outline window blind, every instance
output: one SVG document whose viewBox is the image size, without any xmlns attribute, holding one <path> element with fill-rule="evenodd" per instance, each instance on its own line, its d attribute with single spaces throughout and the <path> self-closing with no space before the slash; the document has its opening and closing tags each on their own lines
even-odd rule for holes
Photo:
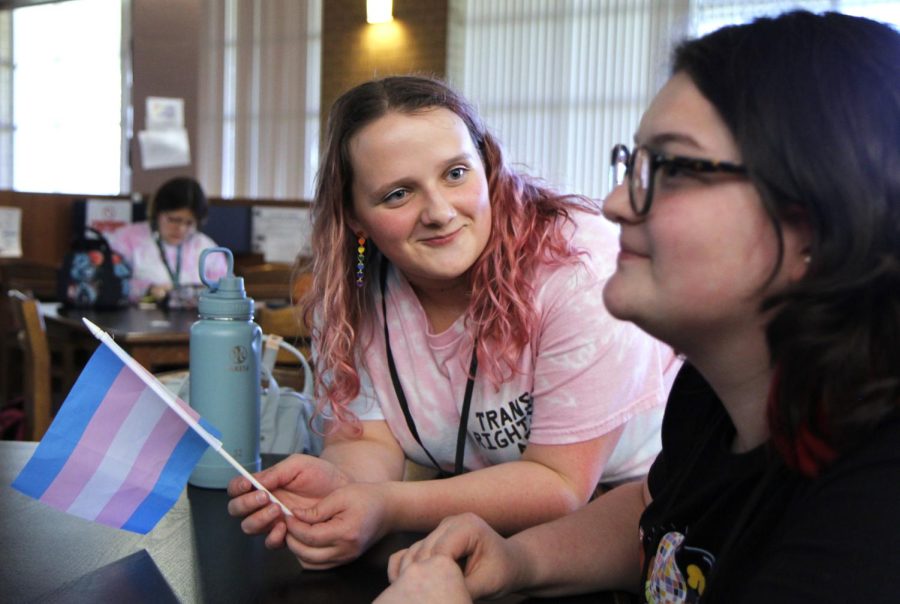
<svg viewBox="0 0 900 604">
<path fill-rule="evenodd" d="M 321 0 L 205 0 L 201 49 L 197 169 L 199 178 L 211 195 L 226 197 L 245 197 L 279 199 L 311 198 L 318 155 L 321 33 Z"/>
<path fill-rule="evenodd" d="M 518 168 L 547 180 L 562 191 L 581 193 L 599 199 L 607 193 L 609 150 L 614 143 L 630 144 L 642 112 L 667 75 L 667 59 L 672 42 L 687 33 L 688 0 L 661 2 L 654 0 L 495 0 L 487 3 L 476 0 L 450 0 L 448 71 L 450 82 L 476 105 L 489 127 L 502 141 L 509 160 Z"/>
<path fill-rule="evenodd" d="M 0 12 L 0 189 L 12 189 L 13 153 L 13 130 L 12 73 L 13 69 L 12 48 L 12 11 L 5 10 Z"/>
<path fill-rule="evenodd" d="M 774 15 L 797 7 L 817 12 L 833 10 L 900 24 L 900 3 L 896 0 L 811 0 L 787 2 L 779 0 L 449 0 L 448 78 L 453 85 L 476 105 L 489 127 L 502 139 L 508 160 L 519 168 L 544 178 L 564 191 L 601 198 L 608 192 L 607 171 L 609 149 L 617 142 L 630 144 L 642 113 L 668 75 L 668 61 L 673 44 L 688 36 L 702 35 L 727 24 L 745 22 L 762 15 Z"/>
</svg>

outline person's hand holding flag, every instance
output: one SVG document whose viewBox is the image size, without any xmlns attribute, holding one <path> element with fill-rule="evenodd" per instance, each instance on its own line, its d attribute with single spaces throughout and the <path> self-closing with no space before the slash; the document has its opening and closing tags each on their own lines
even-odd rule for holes
<svg viewBox="0 0 900 604">
<path fill-rule="evenodd" d="M 184 488 L 192 470 L 208 446 L 212 446 L 257 488 L 264 491 L 289 514 L 288 510 L 234 460 L 221 446 L 220 433 L 185 403 L 168 392 L 158 380 L 129 356 L 103 331 L 85 319 L 91 331 L 102 342 L 85 367 L 31 458 L 12 485 L 17 490 L 65 512 L 90 520 L 144 534 L 150 531 L 174 504 Z"/>
</svg>

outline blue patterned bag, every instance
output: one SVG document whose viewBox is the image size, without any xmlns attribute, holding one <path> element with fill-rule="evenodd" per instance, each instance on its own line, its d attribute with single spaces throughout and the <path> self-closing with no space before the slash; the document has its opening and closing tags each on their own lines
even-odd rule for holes
<svg viewBox="0 0 900 604">
<path fill-rule="evenodd" d="M 113 309 L 127 306 L 129 302 L 129 282 L 132 272 L 130 267 L 120 255 L 112 250 L 107 239 L 96 229 L 88 227 L 82 235 L 76 237 L 64 259 L 59 275 L 58 284 L 58 295 L 64 306 L 72 308 Z"/>
</svg>

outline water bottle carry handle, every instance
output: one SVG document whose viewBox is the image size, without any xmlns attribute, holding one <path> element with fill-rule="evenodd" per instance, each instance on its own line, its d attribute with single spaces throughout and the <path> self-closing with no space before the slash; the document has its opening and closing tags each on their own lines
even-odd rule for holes
<svg viewBox="0 0 900 604">
<path fill-rule="evenodd" d="M 226 257 L 227 270 L 226 277 L 233 277 L 233 269 L 234 261 L 232 252 L 229 248 L 221 247 L 212 247 L 202 250 L 199 260 L 199 277 L 202 283 L 208 287 L 212 291 L 217 291 L 219 284 L 219 279 L 212 283 L 207 280 L 205 273 L 205 261 L 207 256 L 211 253 L 222 252 Z"/>
</svg>

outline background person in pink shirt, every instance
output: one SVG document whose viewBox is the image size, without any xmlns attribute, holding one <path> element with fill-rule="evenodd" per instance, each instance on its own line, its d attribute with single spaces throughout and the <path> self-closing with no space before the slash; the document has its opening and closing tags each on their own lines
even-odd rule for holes
<svg viewBox="0 0 900 604">
<path fill-rule="evenodd" d="M 199 257 L 202 250 L 216 245 L 212 239 L 197 230 L 207 215 L 208 206 L 206 196 L 199 183 L 188 177 L 176 177 L 163 184 L 150 201 L 148 221 L 131 224 L 117 230 L 110 238 L 111 246 L 124 257 L 132 268 L 130 295 L 133 301 L 144 299 L 160 302 L 178 296 L 179 303 L 189 303 L 192 298 L 190 293 L 200 286 L 199 269 Z M 227 267 L 222 254 L 212 254 L 206 262 L 207 279 L 216 280 L 226 275 Z M 181 293 L 176 296 L 171 294 L 174 290 Z"/>
<path fill-rule="evenodd" d="M 554 192 L 536 180 L 509 170 L 499 145 L 466 102 L 441 82 L 421 77 L 392 77 L 359 85 L 340 98 L 332 109 L 314 204 L 314 286 L 306 308 L 313 320 L 319 410 L 330 419 L 321 458 L 297 455 L 260 474 L 260 480 L 294 511 L 296 518 L 285 518 L 242 478 L 229 484 L 230 508 L 248 534 L 266 533 L 268 547 L 288 546 L 305 568 L 325 568 L 350 561 L 387 532 L 432 530 L 447 514 L 475 511 L 499 531 L 509 533 L 572 512 L 587 503 L 599 482 L 616 483 L 643 477 L 659 449 L 659 422 L 670 379 L 680 364 L 670 350 L 634 326 L 611 317 L 602 303 L 602 287 L 615 269 L 617 234 L 589 199 Z M 407 458 L 453 476 L 440 480 L 402 481 Z"/>
</svg>

